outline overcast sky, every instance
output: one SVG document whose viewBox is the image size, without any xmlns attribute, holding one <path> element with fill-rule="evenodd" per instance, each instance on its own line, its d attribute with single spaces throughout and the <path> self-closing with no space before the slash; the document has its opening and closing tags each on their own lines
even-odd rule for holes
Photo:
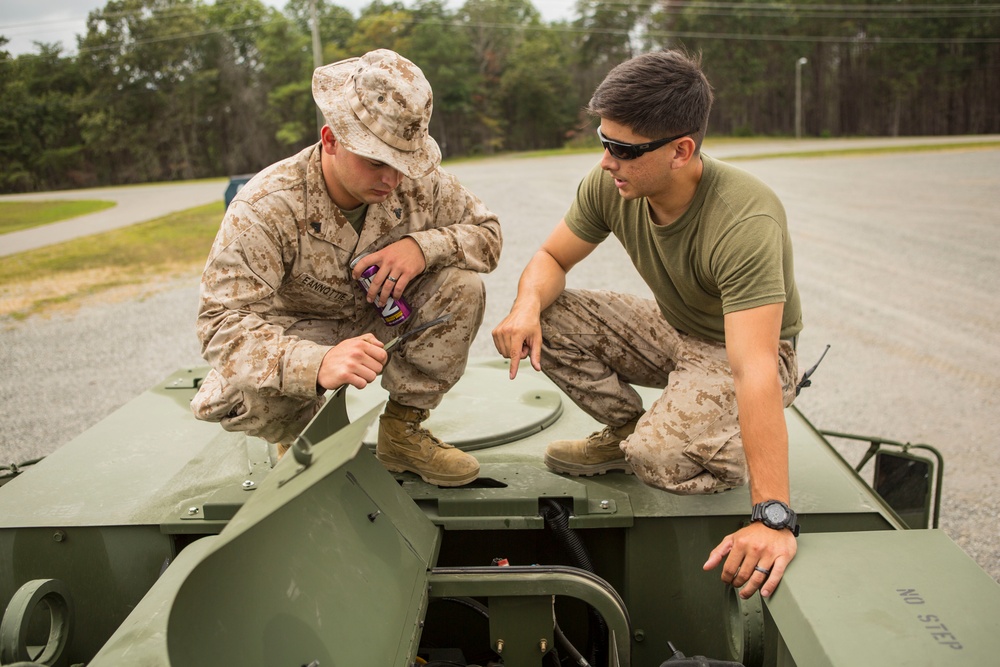
<svg viewBox="0 0 1000 667">
<path fill-rule="evenodd" d="M 76 37 L 84 34 L 88 12 L 104 7 L 107 0 L 0 0 L 0 35 L 8 38 L 9 42 L 4 48 L 13 55 L 38 52 L 33 43 L 37 41 L 48 43 L 59 42 L 64 46 L 64 54 L 76 53 Z M 546 22 L 570 17 L 576 0 L 531 0 Z M 335 4 L 347 8 L 356 16 L 361 8 L 370 4 L 370 0 L 334 0 Z M 286 0 L 263 0 L 265 4 L 280 8 L 284 6 Z M 461 6 L 462 2 L 451 0 L 448 4 L 453 7 Z"/>
</svg>

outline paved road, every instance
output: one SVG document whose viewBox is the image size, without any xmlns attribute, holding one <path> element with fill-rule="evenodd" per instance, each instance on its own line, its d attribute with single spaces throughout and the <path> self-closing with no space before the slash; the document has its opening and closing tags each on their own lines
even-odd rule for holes
<svg viewBox="0 0 1000 667">
<path fill-rule="evenodd" d="M 229 179 L 211 179 L 194 182 L 153 184 L 114 188 L 95 188 L 52 192 L 9 195 L 0 195 L 0 201 L 36 201 L 56 199 L 93 199 L 117 202 L 115 207 L 76 218 L 0 236 L 0 257 L 153 219 L 188 208 L 222 200 Z M 805 139 L 801 140 L 764 140 L 729 142 L 720 139 L 714 149 L 711 140 L 706 145 L 706 151 L 718 158 L 742 157 L 780 152 L 831 150 L 918 144 L 922 145 L 964 142 L 1000 141 L 1000 134 L 962 137 L 872 138 L 844 140 Z"/>
<path fill-rule="evenodd" d="M 217 201 L 223 208 L 223 195 L 228 182 L 227 178 L 192 182 L 144 185 L 113 188 L 94 188 L 65 191 L 0 196 L 0 201 L 93 200 L 114 201 L 117 205 L 109 209 L 38 227 L 0 235 L 0 257 L 13 254 L 154 219 L 171 213 Z"/>
<path fill-rule="evenodd" d="M 997 443 L 1000 388 L 1000 270 L 995 256 L 1000 243 L 1000 149 L 991 149 L 741 161 L 739 165 L 766 180 L 784 200 L 795 245 L 797 278 L 802 296 L 806 328 L 799 343 L 802 367 L 813 364 L 827 343 L 833 347 L 797 405 L 818 427 L 936 445 L 947 458 L 942 528 L 1000 581 L 1000 448 Z M 56 448 L 178 367 L 201 363 L 193 326 L 197 302 L 197 276 L 190 276 L 129 302 L 89 305 L 76 314 L 0 324 L 0 459 L 21 460 Z M 567 207 L 579 179 L 597 158 L 592 154 L 539 159 L 509 158 L 459 163 L 449 167 L 501 217 L 506 242 L 499 269 L 486 277 L 489 307 L 472 352 L 479 356 L 495 356 L 489 333 L 509 308 L 521 269 Z M 570 275 L 569 285 L 649 293 L 614 243 L 608 242 Z M 855 459 L 862 452 L 845 445 L 844 454 Z M 724 143 L 713 154 L 727 155 Z"/>
</svg>

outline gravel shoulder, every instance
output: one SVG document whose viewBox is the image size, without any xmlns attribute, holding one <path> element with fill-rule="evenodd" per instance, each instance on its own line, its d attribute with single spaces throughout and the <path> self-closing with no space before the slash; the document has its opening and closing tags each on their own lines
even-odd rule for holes
<svg viewBox="0 0 1000 667">
<path fill-rule="evenodd" d="M 942 528 L 1000 582 L 1000 449 L 996 445 L 1000 392 L 1000 304 L 1000 272 L 995 255 L 1000 243 L 1000 148 L 935 152 L 746 160 L 738 163 L 773 187 L 785 203 L 795 246 L 796 273 L 802 295 L 806 326 L 799 344 L 801 368 L 811 367 L 828 343 L 831 351 L 796 404 L 818 428 L 933 444 L 946 459 Z M 0 321 L 0 363 L 6 372 L 0 382 L 0 465 L 51 452 L 177 368 L 202 363 L 193 328 L 198 296 L 197 274 L 151 286 L 141 294 L 86 303 L 74 312 L 31 318 L 23 322 Z M 499 270 L 486 277 L 489 305 L 472 354 L 493 357 L 490 329 L 507 313 L 521 269 L 567 208 L 579 180 L 596 161 L 595 154 L 541 158 L 507 158 L 455 164 L 448 168 L 500 215 L 506 241 Z M 570 286 L 607 288 L 649 294 L 612 239 L 570 275 Z M 847 458 L 855 461 L 864 447 L 841 449 Z"/>
</svg>

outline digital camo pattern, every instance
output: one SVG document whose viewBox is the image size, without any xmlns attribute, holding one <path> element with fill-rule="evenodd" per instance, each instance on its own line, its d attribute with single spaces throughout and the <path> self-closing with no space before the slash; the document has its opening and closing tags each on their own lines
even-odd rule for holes
<svg viewBox="0 0 1000 667">
<path fill-rule="evenodd" d="M 313 73 L 312 87 L 313 97 L 334 134 L 352 153 L 389 164 L 412 178 L 419 178 L 440 163 L 441 151 L 428 130 L 433 108 L 432 89 L 419 67 L 402 56 L 387 49 L 378 49 L 364 55 L 317 68 Z"/>
<path fill-rule="evenodd" d="M 566 290 L 542 315 L 542 370 L 580 407 L 599 422 L 617 427 L 640 415 L 635 431 L 621 445 L 636 475 L 649 485 L 679 494 L 713 493 L 743 485 L 749 479 L 739 426 L 734 384 L 724 344 L 681 333 L 666 323 L 653 300 L 613 292 Z M 779 349 L 779 372 L 786 407 L 794 401 L 798 362 L 791 342 L 781 341 Z M 632 385 L 665 389 L 648 409 Z"/>
<path fill-rule="evenodd" d="M 203 274 L 197 328 L 204 356 L 213 369 L 192 404 L 195 415 L 277 442 L 295 435 L 321 404 L 316 382 L 319 365 L 328 348 L 345 338 L 371 332 L 385 342 L 409 328 L 451 312 L 452 320 L 416 336 L 388 363 L 381 381 L 395 401 L 418 408 L 433 408 L 464 371 L 469 347 L 483 317 L 485 294 L 479 274 L 495 269 L 503 240 L 497 218 L 450 175 L 437 169 L 419 180 L 405 179 L 384 203 L 370 205 L 360 238 L 326 193 L 318 144 L 261 172 L 240 191 L 226 213 Z M 387 328 L 350 274 L 349 263 L 358 255 L 379 249 L 408 235 L 420 245 L 428 266 L 424 274 L 408 285 L 404 296 L 415 314 L 401 327 Z"/>
</svg>

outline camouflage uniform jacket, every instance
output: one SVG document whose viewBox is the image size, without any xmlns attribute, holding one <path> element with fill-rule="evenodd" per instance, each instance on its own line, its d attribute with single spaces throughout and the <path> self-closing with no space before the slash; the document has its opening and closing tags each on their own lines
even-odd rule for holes
<svg viewBox="0 0 1000 667">
<path fill-rule="evenodd" d="M 360 238 L 329 196 L 322 174 L 319 143 L 260 172 L 237 194 L 225 214 L 202 277 L 197 331 L 205 358 L 231 385 L 265 395 L 316 397 L 318 368 L 329 347 L 284 333 L 292 325 L 303 320 L 352 320 L 371 309 L 359 285 L 350 277 L 350 260 L 408 236 L 420 245 L 429 273 L 450 266 L 486 273 L 496 268 L 502 244 L 500 225 L 495 215 L 454 177 L 438 169 L 417 180 L 406 178 L 384 202 L 369 206 Z"/>
</svg>

